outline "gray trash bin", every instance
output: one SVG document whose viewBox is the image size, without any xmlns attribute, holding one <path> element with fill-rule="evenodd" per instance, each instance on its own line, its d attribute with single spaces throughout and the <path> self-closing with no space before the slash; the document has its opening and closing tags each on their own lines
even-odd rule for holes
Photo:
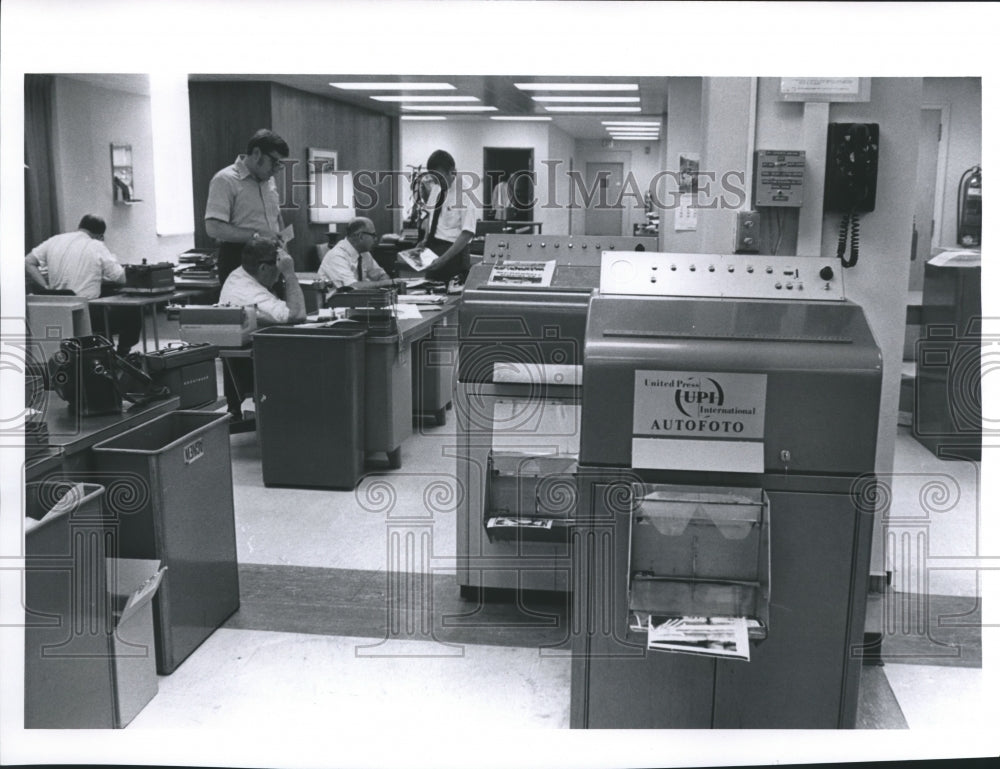
<svg viewBox="0 0 1000 769">
<path fill-rule="evenodd" d="M 365 358 L 366 332 L 356 326 L 319 328 L 278 326 L 258 331 L 253 336 L 257 429 L 261 452 L 264 485 L 353 489 L 364 472 L 365 430 L 364 418 L 366 375 Z"/>
<path fill-rule="evenodd" d="M 97 445 L 93 449 L 98 471 L 119 475 L 119 494 L 108 494 L 105 510 L 118 526 L 118 554 L 123 558 L 159 559 L 167 569 L 154 601 L 157 672 L 168 675 L 239 607 L 239 593 L 228 416 L 214 412 L 173 411 Z"/>
<path fill-rule="evenodd" d="M 109 605 L 105 568 L 106 548 L 101 501 L 105 487 L 95 484 L 52 481 L 25 485 L 25 727 L 30 728 L 111 728 L 115 726 L 110 662 Z"/>
</svg>

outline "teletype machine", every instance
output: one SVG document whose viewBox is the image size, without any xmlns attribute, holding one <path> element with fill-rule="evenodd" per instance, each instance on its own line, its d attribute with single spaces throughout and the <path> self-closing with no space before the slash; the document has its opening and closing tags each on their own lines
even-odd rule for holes
<svg viewBox="0 0 1000 769">
<path fill-rule="evenodd" d="M 567 590 L 569 570 L 568 532 L 571 525 L 579 444 L 581 363 L 589 294 L 599 285 L 601 251 L 641 251 L 654 248 L 657 239 L 640 237 L 516 235 L 491 233 L 486 236 L 483 261 L 470 270 L 459 309 L 459 362 L 455 401 L 458 436 L 457 478 L 463 491 L 457 515 L 457 578 L 463 593 L 479 587 Z"/>
<path fill-rule="evenodd" d="M 857 709 L 873 516 L 875 450 L 882 375 L 881 355 L 860 307 L 844 299 L 841 265 L 835 258 L 605 252 L 599 289 L 590 300 L 584 345 L 576 523 L 572 533 L 573 585 L 571 724 L 577 728 L 852 728 Z"/>
</svg>

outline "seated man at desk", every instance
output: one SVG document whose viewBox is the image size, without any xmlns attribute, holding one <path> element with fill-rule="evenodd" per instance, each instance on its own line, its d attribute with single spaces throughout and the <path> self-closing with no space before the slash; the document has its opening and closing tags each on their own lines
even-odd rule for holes
<svg viewBox="0 0 1000 769">
<path fill-rule="evenodd" d="M 81 218 L 77 230 L 53 236 L 35 247 L 25 258 L 25 270 L 28 287 L 32 282 L 43 290 L 71 291 L 74 295 L 88 300 L 101 297 L 101 282 L 125 284 L 125 270 L 103 242 L 107 223 L 98 216 L 87 214 Z M 128 308 L 114 308 L 109 317 L 111 328 L 104 329 L 103 314 L 95 307 L 90 307 L 91 323 L 94 333 L 102 333 L 109 337 L 114 333 L 118 334 L 117 353 L 126 356 L 141 337 L 142 316 Z"/>
<path fill-rule="evenodd" d="M 335 290 L 347 287 L 362 289 L 387 287 L 406 281 L 394 281 L 374 260 L 370 252 L 371 248 L 377 243 L 378 238 L 373 222 L 365 217 L 355 217 L 349 221 L 346 227 L 346 236 L 338 242 L 326 253 L 318 270 L 319 277 Z"/>
<path fill-rule="evenodd" d="M 232 271 L 222 286 L 219 303 L 223 305 L 240 306 L 256 305 L 258 326 L 303 322 L 306 318 L 305 300 L 294 270 L 294 262 L 290 256 L 278 250 L 276 243 L 269 239 L 253 239 L 246 242 L 242 250 L 241 266 Z M 224 388 L 229 412 L 235 420 L 242 419 L 242 395 L 253 390 L 253 371 L 251 360 L 235 358 L 227 361 L 227 374 L 224 378 Z M 285 282 L 285 300 L 279 299 L 271 290 L 281 275 Z"/>
</svg>

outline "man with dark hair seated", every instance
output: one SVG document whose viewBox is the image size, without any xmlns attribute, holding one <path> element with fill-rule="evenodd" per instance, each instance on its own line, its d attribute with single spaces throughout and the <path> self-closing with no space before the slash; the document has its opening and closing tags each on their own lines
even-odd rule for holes
<svg viewBox="0 0 1000 769">
<path fill-rule="evenodd" d="M 230 272 L 240 266 L 243 244 L 253 238 L 270 241 L 282 247 L 279 235 L 283 228 L 277 189 L 273 177 L 282 168 L 282 160 L 290 155 L 289 146 L 282 137 L 268 129 L 259 129 L 248 141 L 245 154 L 239 155 L 233 164 L 217 172 L 210 182 L 205 214 L 205 232 L 219 243 L 218 268 L 220 282 L 224 284 Z"/>
<path fill-rule="evenodd" d="M 294 270 L 294 262 L 288 254 L 281 252 L 273 241 L 261 239 L 252 239 L 243 246 L 241 265 L 230 273 L 221 290 L 219 304 L 242 307 L 256 305 L 258 327 L 262 326 L 303 322 L 306 318 L 305 301 Z M 236 419 L 242 419 L 242 396 L 253 389 L 253 371 L 251 361 L 246 359 L 232 359 L 227 362 L 229 376 L 224 377 L 224 389 L 229 412 Z M 271 290 L 280 276 L 284 278 L 285 300 L 279 299 Z"/>
<path fill-rule="evenodd" d="M 53 236 L 37 246 L 25 257 L 25 271 L 29 290 L 32 283 L 44 290 L 71 292 L 77 296 L 88 300 L 100 297 L 102 283 L 125 283 L 125 269 L 103 243 L 106 227 L 103 218 L 87 213 L 81 218 L 77 230 Z M 104 328 L 104 316 L 100 308 L 92 307 L 90 311 L 92 327 L 95 333 L 102 333 L 109 337 L 114 333 L 118 334 L 117 353 L 125 356 L 138 341 L 141 334 L 141 316 L 128 308 L 113 308 L 109 316 L 111 328 Z"/>
</svg>

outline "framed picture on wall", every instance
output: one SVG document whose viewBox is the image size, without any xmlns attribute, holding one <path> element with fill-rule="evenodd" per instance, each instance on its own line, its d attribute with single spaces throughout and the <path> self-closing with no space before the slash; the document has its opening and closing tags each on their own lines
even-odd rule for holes
<svg viewBox="0 0 1000 769">
<path fill-rule="evenodd" d="M 355 210 L 353 198 L 353 174 L 349 171 L 340 170 L 338 166 L 338 155 L 337 151 L 315 148 L 308 148 L 309 212 L 309 220 L 313 223 L 345 223 L 355 216 Z"/>
</svg>

